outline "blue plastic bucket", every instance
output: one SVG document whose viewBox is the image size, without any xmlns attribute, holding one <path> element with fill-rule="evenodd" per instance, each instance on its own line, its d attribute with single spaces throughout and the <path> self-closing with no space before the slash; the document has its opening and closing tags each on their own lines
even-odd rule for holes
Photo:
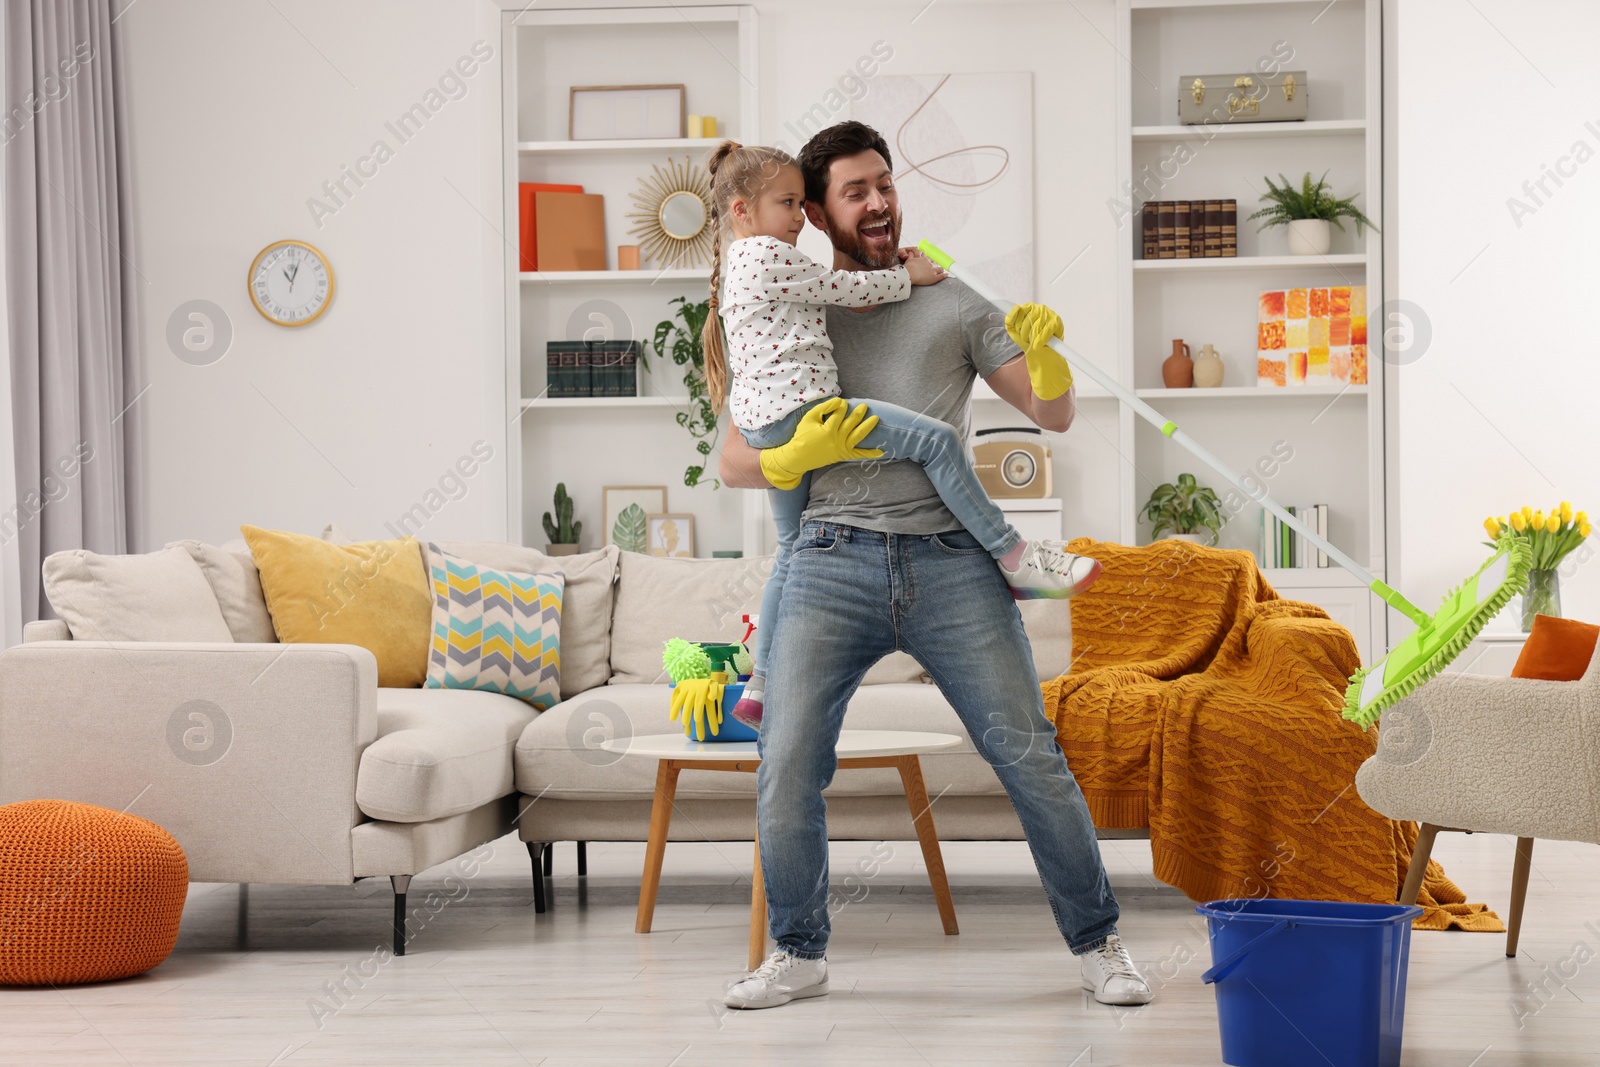
<svg viewBox="0 0 1600 1067">
<path fill-rule="evenodd" d="M 740 722 L 732 717 L 732 710 L 744 692 L 744 683 L 724 685 L 722 704 L 722 721 L 716 734 L 710 734 L 708 727 L 704 736 L 699 736 L 700 730 L 691 723 L 692 739 L 701 742 L 733 742 L 754 741 L 758 740 L 758 731 Z"/>
<path fill-rule="evenodd" d="M 1279 899 L 1217 900 L 1195 908 L 1207 917 L 1213 965 L 1202 980 L 1215 986 L 1224 1063 L 1237 1067 L 1277 1067 L 1288 1064 L 1336 1067 L 1398 1067 L 1400 1056 L 1411 924 L 1424 910 L 1416 906 Z"/>
</svg>

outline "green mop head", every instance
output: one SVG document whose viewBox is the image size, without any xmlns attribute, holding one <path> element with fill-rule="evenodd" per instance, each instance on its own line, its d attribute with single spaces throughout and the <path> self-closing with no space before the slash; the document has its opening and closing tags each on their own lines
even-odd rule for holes
<svg viewBox="0 0 1600 1067">
<path fill-rule="evenodd" d="M 1451 591 L 1428 623 L 1419 627 L 1373 666 L 1359 670 L 1352 676 L 1345 698 L 1344 718 L 1358 723 L 1365 729 L 1375 723 L 1383 712 L 1433 678 L 1469 645 L 1485 624 L 1525 587 L 1531 562 L 1531 548 L 1527 540 L 1508 534 L 1498 539 L 1496 554 L 1462 585 Z"/>
<path fill-rule="evenodd" d="M 711 674 L 711 660 L 705 649 L 699 645 L 680 638 L 673 638 L 664 643 L 663 664 L 670 679 L 674 683 L 691 679 L 709 678 Z"/>
</svg>

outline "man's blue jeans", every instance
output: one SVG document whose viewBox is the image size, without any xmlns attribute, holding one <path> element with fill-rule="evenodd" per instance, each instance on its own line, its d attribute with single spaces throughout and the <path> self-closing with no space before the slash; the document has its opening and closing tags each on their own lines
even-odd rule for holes
<svg viewBox="0 0 1600 1067">
<path fill-rule="evenodd" d="M 948 510 L 963 527 L 983 543 L 992 557 L 1001 558 L 1022 540 L 979 481 L 962 437 L 949 425 L 920 413 L 880 401 L 851 399 L 846 402 L 852 408 L 864 402 L 880 422 L 859 446 L 883 451 L 885 460 L 912 460 L 920 464 Z M 777 535 L 775 558 L 759 610 L 759 618 L 769 624 L 758 627 L 752 655 L 755 673 L 768 676 L 773 628 L 787 577 L 788 559 L 791 547 L 800 530 L 801 517 L 808 504 L 811 475 L 808 471 L 794 490 L 770 489 L 768 493 Z M 803 414 L 829 397 L 806 403 L 772 424 L 740 433 L 749 445 L 763 450 L 790 442 Z"/>
<path fill-rule="evenodd" d="M 770 930 L 779 948 L 804 959 L 824 956 L 830 933 L 827 836 L 823 793 L 838 766 L 835 750 L 848 700 L 871 665 L 896 648 L 910 653 L 925 667 L 962 720 L 978 751 L 995 770 L 1019 817 L 1061 934 L 1074 954 L 1096 948 L 1115 928 L 1120 912 L 1103 866 L 1087 805 L 1044 714 L 1041 692 L 1019 612 L 993 558 L 966 530 L 929 536 L 888 534 L 829 523 L 805 522 L 795 544 L 777 624 L 758 751 L 758 819 Z"/>
</svg>

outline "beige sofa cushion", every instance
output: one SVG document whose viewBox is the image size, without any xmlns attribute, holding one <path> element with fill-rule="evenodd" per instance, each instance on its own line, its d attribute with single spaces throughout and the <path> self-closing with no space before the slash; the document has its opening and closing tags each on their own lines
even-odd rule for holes
<svg viewBox="0 0 1600 1067">
<path fill-rule="evenodd" d="M 43 588 L 51 605 L 67 624 L 74 640 L 111 641 L 233 642 L 233 638 L 221 612 L 216 596 L 196 563 L 184 549 L 173 547 L 142 555 L 102 555 L 81 549 L 53 553 L 42 565 Z"/>
<path fill-rule="evenodd" d="M 1044 682 L 1068 673 L 1071 663 L 1071 601 L 1039 600 L 1017 602 L 1028 639 L 1039 680 Z"/>
<path fill-rule="evenodd" d="M 373 819 L 409 823 L 422 822 L 470 811 L 513 791 L 512 750 L 523 731 L 538 713 L 521 700 L 488 691 L 437 689 L 381 688 L 377 690 L 377 738 L 361 754 L 355 796 L 360 810 Z"/>
<path fill-rule="evenodd" d="M 180 547 L 194 560 L 210 586 L 234 641 L 244 643 L 276 642 L 276 636 L 253 560 L 244 541 L 237 541 L 244 548 L 235 551 L 194 540 L 170 542 L 166 548 Z"/>
<path fill-rule="evenodd" d="M 561 573 L 566 577 L 560 623 L 561 643 L 561 695 L 568 699 L 592 687 L 605 685 L 611 674 L 611 622 L 619 550 L 613 545 L 597 551 L 566 556 L 551 556 L 527 547 L 505 542 L 464 542 L 436 541 L 441 550 L 487 568 L 519 573 Z"/>
<path fill-rule="evenodd" d="M 616 800 L 652 797 L 658 762 L 650 758 L 618 756 L 599 747 L 610 738 L 681 732 L 681 725 L 668 721 L 668 686 L 615 684 L 560 704 L 539 715 L 523 732 L 515 753 L 517 787 L 523 794 L 561 799 Z M 913 730 L 950 733 L 964 738 L 962 747 L 920 757 L 930 798 L 948 790 L 959 795 L 1003 795 L 1003 788 L 985 761 L 975 752 L 958 717 L 935 686 L 918 684 L 887 684 L 858 688 L 846 712 L 845 729 Z M 714 771 L 684 771 L 676 794 L 682 799 L 705 799 L 755 795 L 755 775 Z M 903 787 L 894 769 L 863 769 L 837 773 L 825 796 L 902 795 Z"/>
<path fill-rule="evenodd" d="M 612 625 L 611 684 L 645 684 L 666 681 L 661 662 L 662 646 L 672 636 L 695 641 L 738 641 L 746 631 L 741 616 L 758 612 L 772 560 L 770 556 L 729 559 L 673 559 L 623 552 L 620 561 L 620 573 Z M 925 673 L 909 655 L 896 652 L 882 660 L 869 671 L 863 683 L 869 685 L 926 681 Z"/>
</svg>

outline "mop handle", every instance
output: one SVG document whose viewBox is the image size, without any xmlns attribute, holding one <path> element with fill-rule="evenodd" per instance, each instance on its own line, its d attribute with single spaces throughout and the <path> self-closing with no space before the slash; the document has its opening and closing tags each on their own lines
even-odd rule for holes
<svg viewBox="0 0 1600 1067">
<path fill-rule="evenodd" d="M 1207 449 L 1093 363 L 1082 357 L 1057 338 L 1050 338 L 1049 346 L 1069 361 L 1074 371 L 1086 374 L 1172 440 L 1186 448 L 1251 499 L 1259 503 L 1361 581 L 1375 594 L 1420 626 L 1430 626 L 1433 619 L 1273 500 L 1259 483 L 1254 489 Z M 930 241 L 919 242 L 918 250 L 1006 314 L 1014 305 L 1002 298 Z"/>
</svg>

